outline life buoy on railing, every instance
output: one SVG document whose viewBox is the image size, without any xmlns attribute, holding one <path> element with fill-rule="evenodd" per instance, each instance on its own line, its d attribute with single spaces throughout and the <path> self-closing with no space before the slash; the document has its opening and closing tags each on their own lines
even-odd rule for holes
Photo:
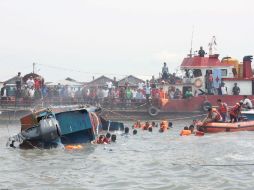
<svg viewBox="0 0 254 190">
<path fill-rule="evenodd" d="M 208 108 L 212 108 L 212 104 L 210 102 L 206 101 L 204 103 L 203 101 L 202 107 L 203 111 L 208 111 Z"/>
<path fill-rule="evenodd" d="M 149 106 L 148 112 L 150 116 L 157 116 L 159 113 L 159 109 L 157 107 L 153 106 L 151 106 L 150 108 Z"/>
<path fill-rule="evenodd" d="M 194 86 L 197 88 L 201 88 L 203 84 L 203 83 L 202 79 L 199 78 L 194 81 Z"/>
</svg>

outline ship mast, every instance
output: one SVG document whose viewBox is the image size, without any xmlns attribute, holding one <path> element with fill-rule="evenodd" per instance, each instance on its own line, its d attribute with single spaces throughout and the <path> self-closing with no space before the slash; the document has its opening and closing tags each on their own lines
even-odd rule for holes
<svg viewBox="0 0 254 190">
<path fill-rule="evenodd" d="M 194 25 L 192 29 L 191 42 L 190 55 L 191 58 L 193 54 L 192 53 L 193 41 L 194 29 Z"/>
</svg>

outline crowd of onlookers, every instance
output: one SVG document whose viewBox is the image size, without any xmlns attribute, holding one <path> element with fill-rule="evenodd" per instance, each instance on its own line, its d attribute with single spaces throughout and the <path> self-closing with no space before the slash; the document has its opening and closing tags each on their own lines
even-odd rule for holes
<svg viewBox="0 0 254 190">
<path fill-rule="evenodd" d="M 127 81 L 124 86 L 118 86 L 118 84 L 110 81 L 100 86 L 85 86 L 77 88 L 71 86 L 58 84 L 53 86 L 45 85 L 42 77 L 35 75 L 31 75 L 27 77 L 21 77 L 20 71 L 16 77 L 16 86 L 6 86 L 5 83 L 1 89 L 1 101 L 15 100 L 19 102 L 41 100 L 47 101 L 51 103 L 64 103 L 70 102 L 87 103 L 95 105 L 121 105 L 126 106 L 137 105 L 141 105 L 145 103 L 155 103 L 159 104 L 160 99 L 179 99 L 206 94 L 215 94 L 224 95 L 228 94 L 228 90 L 224 83 L 222 82 L 218 89 L 214 89 L 212 83 L 212 75 L 208 73 L 205 82 L 206 88 L 206 92 L 202 91 L 201 89 L 192 91 L 190 87 L 184 89 L 184 92 L 172 85 L 167 88 L 166 90 L 165 83 L 175 84 L 181 80 L 176 77 L 174 73 L 172 75 L 168 73 L 168 68 L 165 62 L 162 71 L 162 77 L 156 80 L 153 76 L 150 81 L 140 82 L 136 86 L 132 86 Z M 239 95 L 240 89 L 235 82 L 235 85 L 232 91 L 234 95 Z"/>
</svg>

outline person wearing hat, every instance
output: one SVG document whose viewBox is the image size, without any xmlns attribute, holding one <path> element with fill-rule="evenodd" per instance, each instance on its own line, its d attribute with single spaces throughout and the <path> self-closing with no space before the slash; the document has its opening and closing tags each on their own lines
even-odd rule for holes
<svg viewBox="0 0 254 190">
<path fill-rule="evenodd" d="M 207 123 L 214 122 L 221 122 L 222 120 L 222 118 L 220 114 L 217 110 L 218 109 L 209 107 L 207 111 L 208 111 L 207 116 L 203 121 L 203 125 L 204 127 Z"/>
<path fill-rule="evenodd" d="M 235 95 L 239 95 L 240 93 L 240 89 L 237 85 L 237 83 L 234 83 L 234 86 L 232 90 L 234 96 Z"/>
<path fill-rule="evenodd" d="M 243 104 L 243 101 L 238 102 L 240 103 L 236 103 L 236 105 L 231 108 L 230 112 L 229 116 L 230 114 L 230 122 L 236 122 L 238 121 L 238 117 L 241 113 L 241 109 Z"/>
</svg>

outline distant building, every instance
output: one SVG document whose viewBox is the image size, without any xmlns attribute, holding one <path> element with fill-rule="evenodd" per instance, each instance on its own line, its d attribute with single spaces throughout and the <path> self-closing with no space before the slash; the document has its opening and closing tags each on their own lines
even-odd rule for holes
<svg viewBox="0 0 254 190">
<path fill-rule="evenodd" d="M 114 80 L 107 77 L 103 75 L 102 76 L 96 79 L 92 80 L 92 81 L 87 83 L 86 86 L 89 87 L 106 87 L 108 82 L 112 82 L 114 85 Z"/>
<path fill-rule="evenodd" d="M 132 75 L 130 75 L 118 81 L 118 86 L 121 87 L 126 86 L 126 83 L 128 83 L 128 86 L 133 87 L 138 87 L 138 84 L 141 83 L 145 83 L 145 81 L 136 77 Z"/>
</svg>

